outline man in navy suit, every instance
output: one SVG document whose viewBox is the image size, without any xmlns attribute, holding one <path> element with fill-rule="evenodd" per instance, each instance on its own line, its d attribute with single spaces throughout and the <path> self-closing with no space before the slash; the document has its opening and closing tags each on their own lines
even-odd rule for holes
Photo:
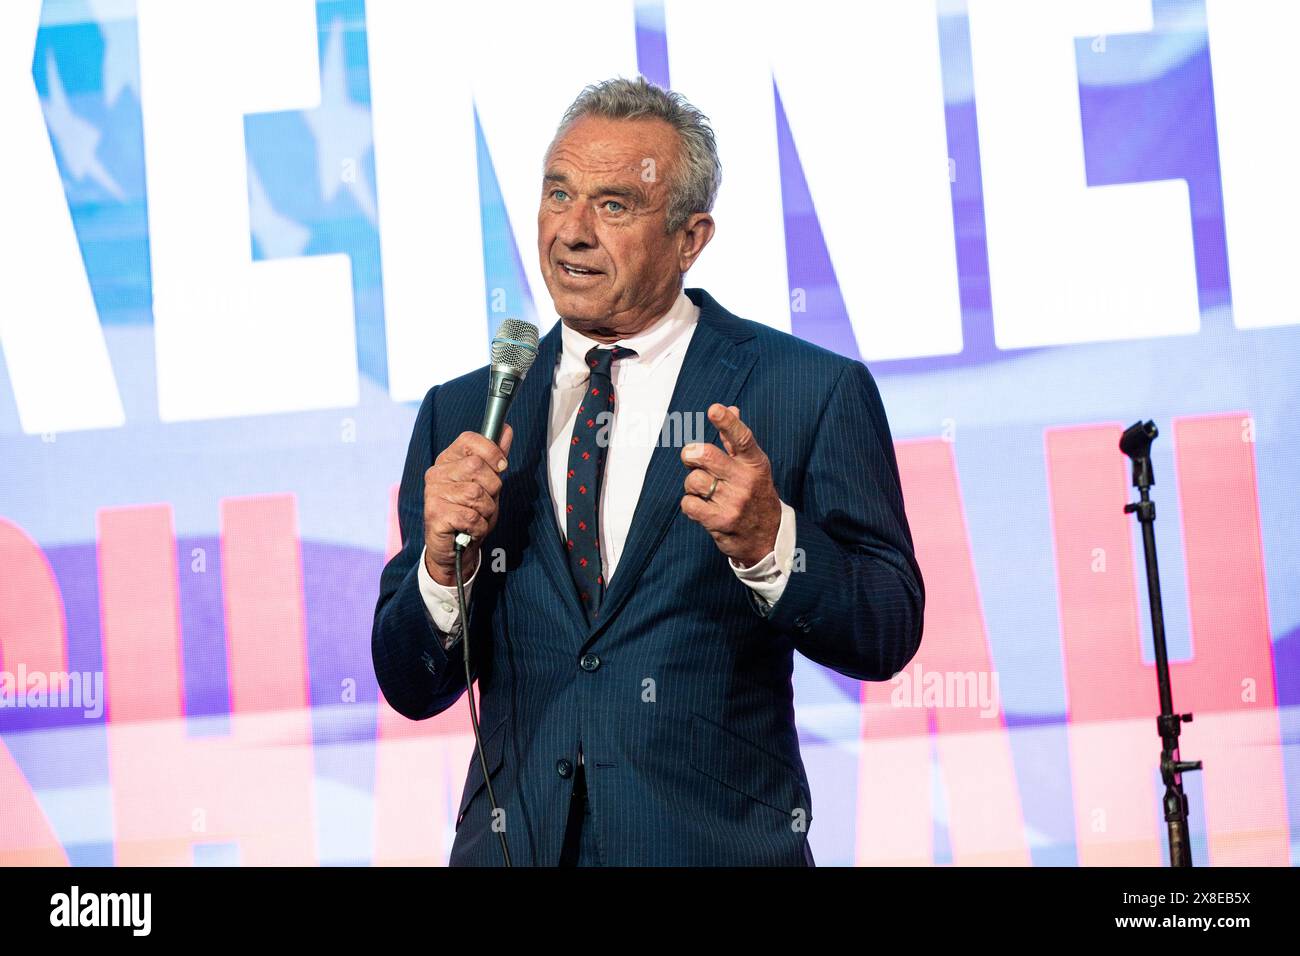
<svg viewBox="0 0 1300 956">
<path fill-rule="evenodd" d="M 403 547 L 383 571 L 371 640 L 380 690 L 395 710 L 416 721 L 443 712 L 466 691 L 462 640 L 467 640 L 479 689 L 484 760 L 472 757 L 457 818 L 452 865 L 493 865 L 502 862 L 502 833 L 514 864 L 539 865 L 813 865 L 807 837 L 813 809 L 795 723 L 791 678 L 794 651 L 856 680 L 887 680 L 906 665 L 921 643 L 924 588 L 910 538 L 888 423 L 875 383 L 864 365 L 730 313 L 702 289 L 683 289 L 683 277 L 711 239 L 720 167 L 708 120 L 682 98 L 638 78 L 588 86 L 568 110 L 546 155 L 538 220 L 540 267 L 561 320 L 542 338 L 536 363 L 518 391 L 499 445 L 477 434 L 489 380 L 486 366 L 429 390 L 417 415 L 398 498 Z M 475 538 L 463 557 L 468 621 L 457 603 L 453 539 L 463 530 Z M 483 763 L 498 810 L 492 813 Z"/>
</svg>

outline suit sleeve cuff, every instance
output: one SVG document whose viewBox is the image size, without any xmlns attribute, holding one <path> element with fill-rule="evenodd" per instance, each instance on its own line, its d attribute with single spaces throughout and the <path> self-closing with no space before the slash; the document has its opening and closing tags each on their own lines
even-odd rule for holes
<svg viewBox="0 0 1300 956">
<path fill-rule="evenodd" d="M 444 636 L 444 647 L 450 649 L 458 640 L 462 631 L 456 588 L 441 585 L 429 575 L 425 560 L 425 550 L 421 551 L 418 563 L 418 579 L 421 596 L 434 625 Z M 464 587 L 467 606 L 471 598 L 471 590 L 478 571 L 477 566 L 472 574 L 465 582 Z"/>
<path fill-rule="evenodd" d="M 761 612 L 769 611 L 780 599 L 788 582 L 793 560 L 796 537 L 796 521 L 794 509 L 782 500 L 781 505 L 781 518 L 774 549 L 749 568 L 743 567 L 728 559 L 737 578 L 750 588 Z"/>
</svg>

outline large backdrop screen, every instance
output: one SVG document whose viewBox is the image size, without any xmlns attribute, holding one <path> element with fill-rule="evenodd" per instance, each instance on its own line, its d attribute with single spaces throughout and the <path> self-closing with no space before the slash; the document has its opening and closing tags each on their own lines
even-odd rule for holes
<svg viewBox="0 0 1300 956">
<path fill-rule="evenodd" d="M 393 502 L 416 408 L 428 387 L 485 363 L 489 338 L 506 317 L 556 321 L 535 260 L 541 157 L 564 108 L 587 82 L 638 73 L 682 91 L 714 120 L 724 169 L 716 238 L 688 278 L 734 312 L 867 362 L 885 397 L 928 599 L 922 651 L 893 681 L 864 685 L 798 659 L 796 711 L 814 798 L 811 842 L 819 864 L 1159 864 L 1163 858 L 1155 684 L 1142 557 L 1118 432 L 1139 418 L 1158 422 L 1154 495 L 1176 707 L 1194 714 L 1182 750 L 1206 769 L 1186 777 L 1198 863 L 1292 865 L 1300 816 L 1300 481 L 1298 80 L 1300 5 L 1284 0 L 922 0 L 758 2 L 459 3 L 388 0 L 6 0 L 0 6 L 0 863 L 373 864 L 446 861 L 472 740 L 465 705 L 418 724 L 395 715 L 378 695 L 368 648 L 380 567 L 399 545 Z"/>
</svg>

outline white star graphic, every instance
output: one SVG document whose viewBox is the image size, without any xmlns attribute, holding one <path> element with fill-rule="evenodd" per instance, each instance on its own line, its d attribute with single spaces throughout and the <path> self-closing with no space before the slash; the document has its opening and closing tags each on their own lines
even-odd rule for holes
<svg viewBox="0 0 1300 956">
<path fill-rule="evenodd" d="M 320 107 L 302 114 L 317 143 L 318 172 L 322 198 L 328 202 L 334 199 L 341 187 L 348 190 L 366 217 L 373 223 L 376 219 L 375 197 L 363 174 L 362 160 L 373 144 L 369 110 L 353 102 L 347 93 L 346 70 L 341 21 L 336 20 L 331 25 L 322 70 Z"/>
<path fill-rule="evenodd" d="M 125 198 L 123 191 L 95 155 L 102 135 L 98 128 L 73 112 L 60 77 L 53 51 L 47 51 L 47 74 L 49 93 L 44 109 L 47 125 L 67 171 L 79 182 L 88 177 L 120 202 Z"/>
<path fill-rule="evenodd" d="M 104 41 L 103 76 L 104 102 L 112 107 L 124 89 L 132 89 L 138 101 L 140 94 L 139 82 L 136 13 L 135 0 L 88 0 L 88 6 L 92 17 L 98 22 Z"/>
<path fill-rule="evenodd" d="M 251 161 L 248 165 L 248 174 L 250 205 L 250 229 L 268 258 L 300 257 L 310 240 L 310 231 L 295 221 L 281 214 L 274 208 Z"/>
</svg>

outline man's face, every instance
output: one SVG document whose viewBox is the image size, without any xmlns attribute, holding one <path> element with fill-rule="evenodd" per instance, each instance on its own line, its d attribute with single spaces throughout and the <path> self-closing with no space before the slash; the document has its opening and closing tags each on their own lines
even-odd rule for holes
<svg viewBox="0 0 1300 956">
<path fill-rule="evenodd" d="M 713 222 L 706 214 L 695 214 L 673 234 L 666 231 L 670 182 L 678 173 L 679 142 L 675 129 L 659 119 L 613 120 L 590 116 L 577 120 L 553 145 L 547 157 L 538 220 L 539 255 L 542 273 L 559 315 L 571 327 L 607 343 L 639 331 L 668 311 L 680 290 L 681 278 L 712 235 Z"/>
</svg>

